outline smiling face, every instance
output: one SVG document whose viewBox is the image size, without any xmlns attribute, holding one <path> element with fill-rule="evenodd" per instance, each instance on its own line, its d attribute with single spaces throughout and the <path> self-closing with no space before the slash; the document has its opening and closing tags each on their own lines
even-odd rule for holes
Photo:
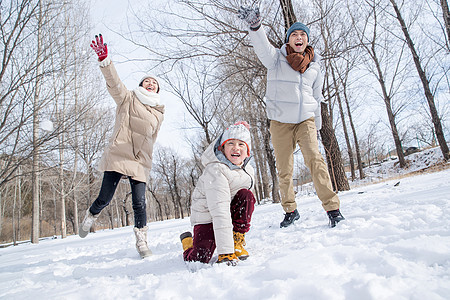
<svg viewBox="0 0 450 300">
<path fill-rule="evenodd" d="M 236 139 L 229 139 L 231 140 L 227 140 L 223 146 L 223 152 L 227 159 L 235 165 L 239 165 L 238 166 L 242 165 L 243 161 L 248 157 L 248 151 L 246 143 L 240 140 Z"/>
<path fill-rule="evenodd" d="M 148 91 L 156 93 L 158 92 L 158 82 L 153 78 L 149 77 L 149 78 L 144 79 L 141 85 L 142 85 L 142 87 Z"/>
<path fill-rule="evenodd" d="M 290 35 L 288 44 L 293 48 L 295 52 L 302 53 L 304 52 L 308 44 L 308 37 L 305 31 L 301 30 L 294 30 Z"/>
</svg>

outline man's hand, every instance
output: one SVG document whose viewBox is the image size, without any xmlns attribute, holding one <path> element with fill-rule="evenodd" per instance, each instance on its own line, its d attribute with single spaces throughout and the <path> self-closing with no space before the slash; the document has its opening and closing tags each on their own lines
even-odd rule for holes
<svg viewBox="0 0 450 300">
<path fill-rule="evenodd" d="M 242 7 L 242 5 L 238 11 L 238 17 L 243 20 L 247 22 L 250 26 L 251 30 L 255 31 L 259 29 L 261 25 L 261 19 L 260 12 L 258 7 L 254 8 Z"/>
</svg>

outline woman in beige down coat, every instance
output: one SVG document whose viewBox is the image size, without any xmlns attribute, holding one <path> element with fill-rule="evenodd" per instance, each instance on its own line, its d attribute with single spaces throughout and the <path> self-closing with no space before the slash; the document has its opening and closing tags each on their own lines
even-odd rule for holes
<svg viewBox="0 0 450 300">
<path fill-rule="evenodd" d="M 221 136 L 217 139 L 206 149 L 201 158 L 204 170 L 198 181 L 192 196 L 191 211 L 191 223 L 194 227 L 194 236 L 189 232 L 185 232 L 180 236 L 183 246 L 185 261 L 199 261 L 205 263 L 209 263 L 216 248 L 219 256 L 218 261 L 233 265 L 237 263 L 238 259 L 242 260 L 248 258 L 248 253 L 243 247 L 245 243 L 244 234 L 249 231 L 251 218 L 254 208 L 255 199 L 252 191 L 254 184 L 254 170 L 249 163 L 250 157 L 251 139 L 247 122 L 239 122 L 228 127 Z"/>
<path fill-rule="evenodd" d="M 118 183 L 122 177 L 127 177 L 130 182 L 132 194 L 132 201 L 135 223 L 134 231 L 136 236 L 136 247 L 142 258 L 151 255 L 147 242 L 147 225 L 145 189 L 151 168 L 153 147 L 163 119 L 164 106 L 160 104 L 159 85 L 155 77 L 151 75 L 144 76 L 141 80 L 138 87 L 132 91 L 128 90 L 121 81 L 112 62 L 107 54 L 107 47 L 100 33 L 91 45 L 99 58 L 100 69 L 106 81 L 108 91 L 117 104 L 116 117 L 113 134 L 99 164 L 99 169 L 104 175 L 99 195 L 88 210 L 79 230 L 79 235 L 84 238 L 89 232 L 91 227 L 100 214 L 101 210 L 109 204 L 115 192 Z"/>
</svg>

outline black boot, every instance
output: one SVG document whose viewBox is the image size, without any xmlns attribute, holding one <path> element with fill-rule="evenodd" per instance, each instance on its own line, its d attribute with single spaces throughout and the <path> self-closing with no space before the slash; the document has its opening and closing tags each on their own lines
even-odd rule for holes
<svg viewBox="0 0 450 300">
<path fill-rule="evenodd" d="M 288 227 L 290 225 L 294 223 L 294 221 L 298 220 L 300 217 L 299 213 L 298 212 L 296 208 L 293 212 L 287 213 L 286 212 L 284 220 L 280 223 L 280 228 L 284 227 Z"/>
<path fill-rule="evenodd" d="M 345 220 L 345 219 L 340 212 L 340 210 L 338 209 L 336 210 L 328 211 L 327 214 L 329 218 L 329 224 L 331 228 L 335 227 L 337 223 L 338 223 L 343 220 Z"/>
</svg>

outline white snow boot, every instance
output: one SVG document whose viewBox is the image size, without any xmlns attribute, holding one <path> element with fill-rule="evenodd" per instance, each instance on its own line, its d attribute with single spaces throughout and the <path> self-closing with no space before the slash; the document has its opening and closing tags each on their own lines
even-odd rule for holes
<svg viewBox="0 0 450 300">
<path fill-rule="evenodd" d="M 146 226 L 142 228 L 140 228 L 134 227 L 134 231 L 136 238 L 136 248 L 142 259 L 143 258 L 147 257 L 153 254 L 149 248 L 148 249 L 147 238 L 147 233 L 148 227 Z"/>
<path fill-rule="evenodd" d="M 86 212 L 85 218 L 79 227 L 79 235 L 81 238 L 85 238 L 88 234 L 92 226 L 97 219 L 99 215 L 100 214 L 94 215 L 92 214 L 89 209 Z"/>
</svg>

